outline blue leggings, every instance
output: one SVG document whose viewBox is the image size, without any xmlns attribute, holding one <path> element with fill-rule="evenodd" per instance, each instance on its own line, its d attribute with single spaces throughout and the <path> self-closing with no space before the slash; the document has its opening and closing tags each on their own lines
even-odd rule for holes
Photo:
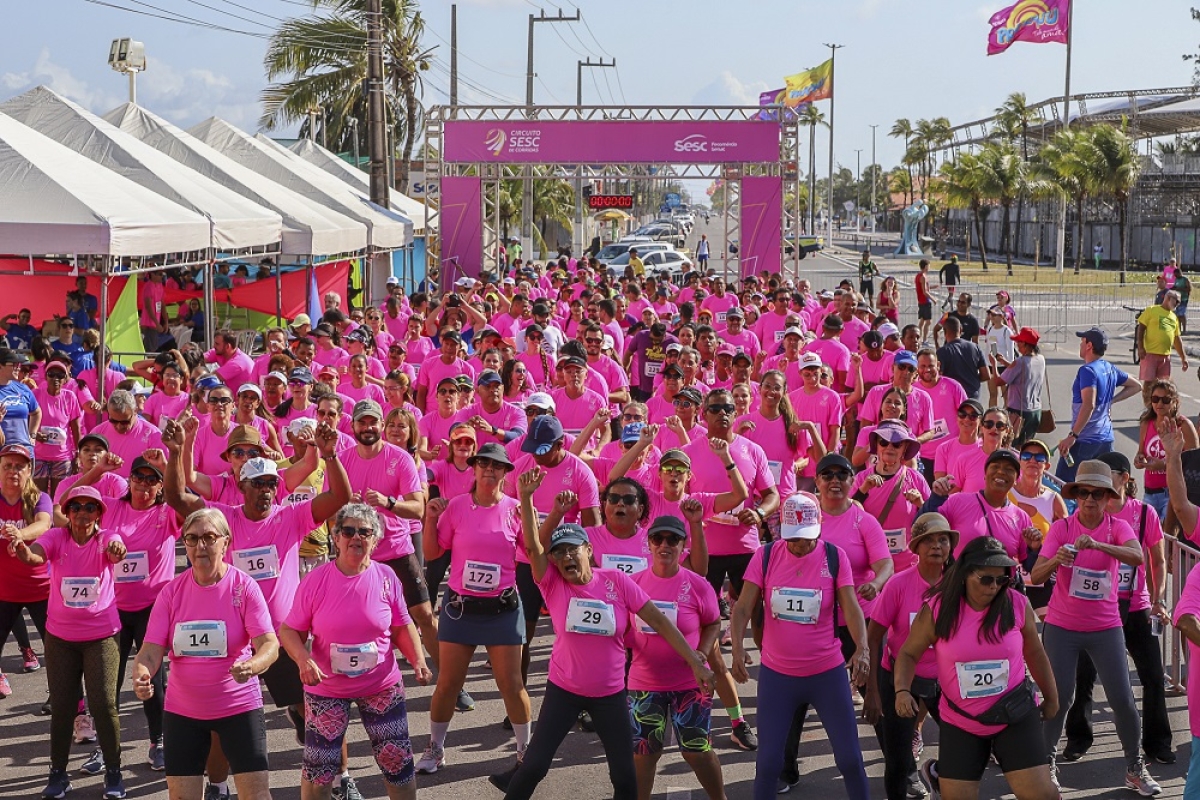
<svg viewBox="0 0 1200 800">
<path fill-rule="evenodd" d="M 844 780 L 850 800 L 869 800 L 868 783 L 858 735 L 856 714 L 852 701 L 845 668 L 840 665 L 823 673 L 806 677 L 787 676 L 761 664 L 759 674 L 757 717 L 760 744 L 757 754 L 753 800 L 772 800 L 776 797 L 777 781 L 783 766 L 785 744 L 797 708 L 809 704 L 816 709 L 834 752 L 836 765 Z"/>
</svg>

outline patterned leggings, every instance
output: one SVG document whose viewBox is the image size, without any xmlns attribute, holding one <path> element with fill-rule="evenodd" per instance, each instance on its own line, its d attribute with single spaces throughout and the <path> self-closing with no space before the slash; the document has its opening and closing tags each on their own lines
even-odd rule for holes
<svg viewBox="0 0 1200 800">
<path fill-rule="evenodd" d="M 374 695 L 358 698 L 330 698 L 305 692 L 305 740 L 302 777 L 313 784 L 329 786 L 340 773 L 342 743 L 348 726 L 351 703 L 357 704 L 362 721 L 371 743 L 375 758 L 388 785 L 399 786 L 411 783 L 415 775 L 403 684 L 399 682 Z"/>
</svg>

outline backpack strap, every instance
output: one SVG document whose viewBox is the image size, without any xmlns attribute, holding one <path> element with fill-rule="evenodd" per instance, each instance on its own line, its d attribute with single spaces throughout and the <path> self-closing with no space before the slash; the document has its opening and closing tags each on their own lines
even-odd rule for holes
<svg viewBox="0 0 1200 800">
<path fill-rule="evenodd" d="M 827 566 L 833 582 L 832 611 L 833 628 L 835 640 L 837 637 L 837 617 L 838 611 L 837 580 L 839 575 L 840 561 L 837 550 L 837 547 L 830 542 L 824 542 Z"/>
</svg>

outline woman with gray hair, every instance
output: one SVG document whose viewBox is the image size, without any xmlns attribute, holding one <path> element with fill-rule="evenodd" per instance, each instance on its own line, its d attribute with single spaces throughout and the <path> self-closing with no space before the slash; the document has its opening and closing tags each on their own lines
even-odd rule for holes
<svg viewBox="0 0 1200 800">
<path fill-rule="evenodd" d="M 315 569 L 302 582 L 280 634 L 281 645 L 298 665 L 305 688 L 305 746 L 302 773 L 302 797 L 306 800 L 331 797 L 333 780 L 340 778 L 341 796 L 350 796 L 351 780 L 344 771 L 342 750 L 352 702 L 357 705 L 391 800 L 410 800 L 416 796 L 414 765 L 409 735 L 404 686 L 393 648 L 398 648 L 412 666 L 418 683 L 426 686 L 432 679 L 416 628 L 407 611 L 402 588 L 393 570 L 370 559 L 383 529 L 375 509 L 357 501 L 341 507 L 333 526 L 337 559 Z"/>
</svg>

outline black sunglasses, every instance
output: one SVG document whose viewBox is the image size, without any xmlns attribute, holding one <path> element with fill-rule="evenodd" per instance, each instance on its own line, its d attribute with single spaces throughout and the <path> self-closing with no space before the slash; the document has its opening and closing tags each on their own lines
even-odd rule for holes
<svg viewBox="0 0 1200 800">
<path fill-rule="evenodd" d="M 631 506 L 636 505 L 639 501 L 639 497 L 635 494 L 616 494 L 610 493 L 605 497 L 609 503 L 616 505 L 624 505 Z"/>
<path fill-rule="evenodd" d="M 1081 500 L 1091 499 L 1097 501 L 1103 501 L 1107 499 L 1109 494 L 1107 490 L 1101 489 L 1090 490 L 1082 489 L 1077 489 L 1075 492 L 1076 499 Z"/>
<path fill-rule="evenodd" d="M 841 468 L 838 469 L 828 469 L 819 473 L 818 477 L 827 480 L 845 481 L 850 479 L 852 475 L 851 471 Z"/>
<path fill-rule="evenodd" d="M 736 412 L 736 406 L 732 404 L 709 404 L 706 408 L 706 412 L 714 414 L 724 414 L 731 415 Z"/>
<path fill-rule="evenodd" d="M 671 546 L 676 546 L 684 542 L 684 538 L 673 534 L 663 534 L 658 532 L 649 534 L 649 541 L 656 545 L 660 545 L 665 542 Z"/>
<path fill-rule="evenodd" d="M 1006 430 L 1010 425 L 1004 421 L 990 420 L 986 420 L 981 423 L 982 427 L 989 430 L 993 429 Z"/>
<path fill-rule="evenodd" d="M 1008 586 L 1011 582 L 1011 576 L 1005 575 L 1000 576 L 980 574 L 977 573 L 976 576 L 982 586 L 989 586 L 996 585 L 1002 588 Z"/>
<path fill-rule="evenodd" d="M 351 538 L 360 537 L 365 539 L 373 537 L 374 533 L 374 529 L 369 527 L 364 527 L 342 526 L 339 530 L 340 535 L 346 538 Z"/>
<path fill-rule="evenodd" d="M 93 502 L 87 502 L 83 503 L 77 502 L 69 502 L 65 508 L 68 513 L 75 513 L 81 511 L 91 514 L 97 513 L 101 508 L 100 504 Z"/>
</svg>

